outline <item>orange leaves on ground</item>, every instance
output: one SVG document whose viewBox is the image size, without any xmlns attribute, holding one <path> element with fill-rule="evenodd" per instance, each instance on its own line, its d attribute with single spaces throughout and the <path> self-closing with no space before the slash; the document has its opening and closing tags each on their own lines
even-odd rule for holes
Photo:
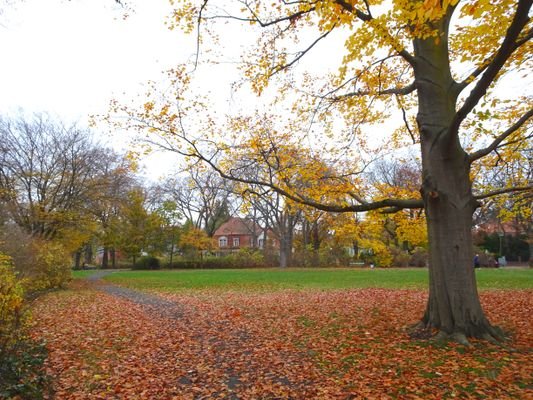
<svg viewBox="0 0 533 400">
<path fill-rule="evenodd" d="M 514 340 L 503 348 L 476 341 L 470 349 L 458 345 L 440 346 L 409 339 L 403 328 L 421 317 L 427 294 L 419 291 L 372 289 L 341 291 L 288 291 L 272 293 L 257 293 L 208 291 L 161 296 L 179 305 L 180 315 L 155 309 L 151 311 L 127 300 L 89 289 L 79 289 L 48 295 L 35 306 L 36 325 L 33 333 L 46 338 L 50 352 L 47 369 L 56 379 L 57 397 L 63 399 L 154 399 L 241 398 L 281 399 L 422 398 L 426 399 L 457 398 L 524 398 L 532 394 L 530 380 L 533 375 L 530 348 L 533 338 L 530 315 L 533 301 L 530 291 L 484 292 L 482 300 L 491 320 L 514 334 Z"/>
</svg>

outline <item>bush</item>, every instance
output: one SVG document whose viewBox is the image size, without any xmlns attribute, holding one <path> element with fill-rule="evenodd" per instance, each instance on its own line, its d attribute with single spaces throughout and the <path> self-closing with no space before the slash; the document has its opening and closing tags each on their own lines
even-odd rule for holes
<svg viewBox="0 0 533 400">
<path fill-rule="evenodd" d="M 425 248 L 417 247 L 412 254 L 409 261 L 409 266 L 420 267 L 427 267 L 429 263 L 429 256 L 428 252 Z"/>
<path fill-rule="evenodd" d="M 393 248 L 391 252 L 393 257 L 392 266 L 395 267 L 407 267 L 409 266 L 409 262 L 411 258 L 411 255 L 405 251 L 398 248 Z"/>
<path fill-rule="evenodd" d="M 29 339 L 26 335 L 27 323 L 29 319 L 28 314 L 23 310 L 24 300 L 24 293 L 22 285 L 15 273 L 11 262 L 11 258 L 2 253 L 0 253 L 0 303 L 0 398 L 41 399 L 48 384 L 48 380 L 44 371 L 43 364 L 46 357 L 44 346 Z"/>
<path fill-rule="evenodd" d="M 23 314 L 22 309 L 24 297 L 23 289 L 14 272 L 11 262 L 11 258 L 1 253 L 0 254 L 0 275 L 2 278 L 0 281 L 0 353 L 4 349 L 12 346 L 17 340 L 17 335 L 23 323 Z"/>
<path fill-rule="evenodd" d="M 70 256 L 61 243 L 35 239 L 21 230 L 17 225 L 3 225 L 0 231 L 0 251 L 11 257 L 13 266 L 27 293 L 31 294 L 42 290 L 61 287 L 70 280 L 71 275 L 70 270 Z"/>
<path fill-rule="evenodd" d="M 143 256 L 136 261 L 132 268 L 135 270 L 156 270 L 160 269 L 160 262 L 158 258 L 153 256 Z"/>
<path fill-rule="evenodd" d="M 228 257 L 233 258 L 233 262 L 237 265 L 242 268 L 260 268 L 265 266 L 264 258 L 262 253 L 256 250 L 252 249 L 248 249 L 244 248 L 233 254 Z"/>
<path fill-rule="evenodd" d="M 42 343 L 38 343 L 25 336 L 17 341 L 14 345 L 4 350 L 0 354 L 0 399 L 28 399 L 37 400 L 45 398 L 51 398 L 51 378 L 45 373 L 44 365 L 47 355 L 46 347 Z"/>
<path fill-rule="evenodd" d="M 42 241 L 34 242 L 36 257 L 36 262 L 34 272 L 30 278 L 31 281 L 29 289 L 33 291 L 63 287 L 71 278 L 70 263 L 70 256 L 63 246 L 59 243 L 55 242 Z"/>
<path fill-rule="evenodd" d="M 267 267 L 263 254 L 257 250 L 251 249 L 241 249 L 240 251 L 220 257 L 209 256 L 202 259 L 190 260 L 175 260 L 169 268 L 178 269 L 217 269 L 262 268 Z"/>
</svg>

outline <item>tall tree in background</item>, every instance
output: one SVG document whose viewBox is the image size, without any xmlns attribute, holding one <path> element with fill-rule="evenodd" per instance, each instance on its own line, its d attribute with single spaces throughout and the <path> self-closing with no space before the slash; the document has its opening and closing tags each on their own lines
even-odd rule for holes
<svg viewBox="0 0 533 400">
<path fill-rule="evenodd" d="M 157 188 L 158 192 L 167 199 L 175 203 L 178 211 L 180 212 L 181 216 L 192 222 L 196 228 L 204 229 L 210 238 L 221 224 L 227 221 L 234 212 L 232 209 L 232 195 L 233 191 L 231 181 L 222 179 L 216 172 L 192 166 L 181 176 L 171 176 Z"/>
<path fill-rule="evenodd" d="M 174 13 L 176 24 L 188 32 L 198 32 L 198 50 L 209 41 L 203 36 L 216 31 L 218 20 L 244 22 L 258 35 L 258 46 L 243 53 L 243 73 L 257 94 L 266 93 L 270 83 L 282 81 L 277 103 L 293 111 L 291 118 L 284 116 L 279 125 L 301 148 L 305 142 L 297 137 L 299 132 L 317 140 L 320 151 L 329 151 L 338 162 L 335 169 L 339 191 L 345 190 L 345 196 L 323 197 L 318 194 L 319 184 L 335 180 L 330 171 L 306 175 L 318 188 L 313 193 L 291 185 L 286 178 L 291 168 L 277 168 L 280 173 L 252 182 L 272 189 L 288 198 L 326 211 L 359 212 L 381 209 L 390 212 L 408 208 L 425 208 L 430 254 L 429 301 L 419 327 L 438 329 L 440 336 L 467 343 L 467 336 L 492 340 L 502 338 L 501 333 L 488 322 L 480 305 L 472 262 L 472 215 L 483 199 L 514 191 L 531 191 L 531 182 L 515 181 L 512 187 L 485 188 L 471 181 L 471 169 L 491 159 L 500 164 L 512 161 L 522 153 L 518 149 L 529 145 L 532 110 L 531 97 L 515 95 L 511 98 L 502 98 L 497 89 L 519 82 L 521 71 L 531 71 L 531 42 L 533 27 L 529 17 L 532 0 L 477 1 L 399 0 L 389 4 L 366 0 L 334 0 L 266 2 L 250 0 L 225 3 L 203 0 L 180 2 Z M 234 118 L 222 128 L 206 115 L 209 108 L 194 96 L 188 96 L 190 77 L 182 67 L 172 71 L 176 92 L 166 102 L 158 93 L 140 109 L 123 108 L 131 117 L 129 126 L 149 130 L 176 144 L 166 147 L 180 154 L 201 159 L 229 180 L 253 181 L 234 174 L 231 163 L 219 162 L 225 152 L 228 160 L 235 150 L 248 144 L 248 153 L 263 156 L 264 147 L 249 138 L 262 128 L 263 120 L 253 116 L 243 123 L 243 118 Z M 415 143 L 420 150 L 422 163 L 422 184 L 418 198 L 377 198 L 359 181 L 351 179 L 361 170 L 356 156 L 369 143 L 363 139 L 369 132 L 364 125 L 383 123 L 390 115 L 400 117 L 405 127 L 390 131 L 391 147 Z M 328 41 L 343 38 L 345 54 L 336 71 L 297 73 L 299 64 L 305 67 L 304 59 Z M 296 104 L 287 107 L 290 89 L 295 88 Z M 475 147 L 462 146 L 465 136 L 475 137 Z M 272 140 L 270 148 L 274 152 L 279 144 Z M 196 65 L 202 60 L 199 53 Z M 235 133 L 227 139 L 227 132 Z"/>
<path fill-rule="evenodd" d="M 158 241 L 161 247 L 162 252 L 168 254 L 169 262 L 169 266 L 172 267 L 172 265 L 177 246 L 180 240 L 181 228 L 180 220 L 182 217 L 175 202 L 163 199 L 155 210 L 155 212 L 160 218 L 161 223 L 159 240 Z"/>
<path fill-rule="evenodd" d="M 127 205 L 128 199 L 128 195 L 135 185 L 135 180 L 133 176 L 133 169 L 128 160 L 113 151 L 109 150 L 98 165 L 98 185 L 97 192 L 93 193 L 89 200 L 88 208 L 98 223 L 98 230 L 96 235 L 99 243 L 103 248 L 101 268 L 108 268 L 109 264 L 109 256 L 111 256 L 111 264 L 114 269 L 116 266 L 116 250 L 120 243 L 120 213 Z"/>
<path fill-rule="evenodd" d="M 134 265 L 143 252 L 152 253 L 157 246 L 157 234 L 160 229 L 161 219 L 157 213 L 150 212 L 146 205 L 146 191 L 140 187 L 136 187 L 129 191 L 127 195 L 127 202 L 121 204 L 118 227 L 120 248 L 131 260 Z"/>
<path fill-rule="evenodd" d="M 94 143 L 88 131 L 74 126 L 66 126 L 43 114 L 35 114 L 31 117 L 0 118 L 0 197 L 6 209 L 15 222 L 33 236 L 48 240 L 60 237 L 71 238 L 79 233 L 83 237 L 91 234 L 83 231 L 92 224 L 87 207 L 93 195 L 98 192 L 100 183 L 98 166 L 105 160 L 105 150 Z"/>
</svg>

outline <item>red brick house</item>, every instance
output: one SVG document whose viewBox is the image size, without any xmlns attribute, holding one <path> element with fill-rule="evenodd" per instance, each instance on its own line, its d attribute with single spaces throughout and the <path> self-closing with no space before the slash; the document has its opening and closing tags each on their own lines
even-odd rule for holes
<svg viewBox="0 0 533 400">
<path fill-rule="evenodd" d="M 215 232 L 213 236 L 217 244 L 216 248 L 222 252 L 229 252 L 236 251 L 243 248 L 253 248 L 262 249 L 264 246 L 264 231 L 259 225 L 248 219 L 242 218 L 232 217 L 219 227 Z M 268 235 L 268 239 L 271 240 L 270 235 Z"/>
</svg>

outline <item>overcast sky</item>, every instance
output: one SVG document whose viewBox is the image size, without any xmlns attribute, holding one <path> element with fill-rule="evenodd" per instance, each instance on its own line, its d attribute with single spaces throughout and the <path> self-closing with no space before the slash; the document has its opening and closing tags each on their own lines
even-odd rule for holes
<svg viewBox="0 0 533 400">
<path fill-rule="evenodd" d="M 27 112 L 48 112 L 67 122 L 77 122 L 87 126 L 89 114 L 106 114 L 110 99 L 124 99 L 143 92 L 143 86 L 147 81 L 160 79 L 163 71 L 191 58 L 195 51 L 194 41 L 177 31 L 169 31 L 164 23 L 170 12 L 168 0 L 128 0 L 133 9 L 132 13 L 110 0 L 0 0 L 0 108 L 3 114 L 16 114 L 20 108 Z M 160 155 L 158 162 L 151 161 L 150 169 L 156 170 L 162 159 Z M 124 138 L 113 138 L 113 142 L 128 143 Z M 156 177 L 161 171 L 150 171 L 150 177 Z M 171 162 L 167 156 L 165 167 Z"/>
<path fill-rule="evenodd" d="M 0 106 L 4 111 L 13 111 L 20 106 L 28 111 L 48 111 L 68 119 L 85 119 L 88 113 L 105 112 L 109 100 L 126 92 L 139 91 L 142 84 L 150 79 L 159 79 L 162 71 L 191 56 L 195 48 L 178 32 L 171 32 L 164 26 L 165 16 L 169 14 L 168 0 L 139 1 L 134 12 L 124 19 L 125 10 L 115 5 L 112 0 L 26 0 L 19 2 L 11 0 L 14 5 L 5 7 L 0 18 L 0 41 L 2 61 L 0 65 Z"/>
<path fill-rule="evenodd" d="M 179 63 L 191 60 L 196 50 L 193 36 L 186 37 L 178 30 L 169 32 L 164 21 L 171 11 L 168 0 L 127 0 L 132 6 L 132 13 L 115 4 L 115 0 L 0 0 L 0 109 L 2 113 L 15 113 L 19 107 L 28 112 L 47 111 L 64 120 L 87 124 L 88 115 L 106 113 L 110 99 L 124 100 L 143 93 L 143 85 L 149 80 L 161 80 L 163 72 Z M 215 91 L 213 97 L 219 97 L 218 108 L 247 105 L 247 99 L 234 104 L 228 89 L 223 86 L 224 79 L 229 85 L 235 66 L 228 62 L 199 72 L 206 89 Z M 336 65 L 341 54 L 343 40 L 334 40 L 306 55 L 306 65 L 311 72 L 314 67 L 323 71 L 327 63 Z M 232 49 L 239 52 L 245 42 L 252 37 L 249 26 L 231 24 L 223 28 L 226 38 L 222 51 L 226 60 L 230 60 Z M 527 89 L 533 78 L 511 80 L 506 93 L 513 95 Z M 120 143 L 128 142 L 121 137 Z"/>
</svg>

